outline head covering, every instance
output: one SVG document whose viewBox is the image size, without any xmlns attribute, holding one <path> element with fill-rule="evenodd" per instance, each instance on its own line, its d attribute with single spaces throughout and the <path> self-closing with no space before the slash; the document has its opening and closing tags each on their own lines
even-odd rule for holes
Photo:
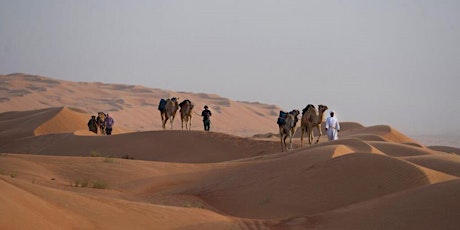
<svg viewBox="0 0 460 230">
<path fill-rule="evenodd" d="M 209 107 L 206 105 L 203 107 L 206 109 Z"/>
<path fill-rule="evenodd" d="M 333 110 L 330 111 L 331 115 L 333 112 L 335 115 L 335 111 Z"/>
</svg>

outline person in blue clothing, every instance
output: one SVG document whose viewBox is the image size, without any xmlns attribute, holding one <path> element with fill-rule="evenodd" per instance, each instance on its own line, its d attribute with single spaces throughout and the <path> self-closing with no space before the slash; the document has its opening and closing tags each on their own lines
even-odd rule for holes
<svg viewBox="0 0 460 230">
<path fill-rule="evenodd" d="M 106 116 L 104 123 L 105 122 L 106 135 L 111 135 L 113 126 L 114 124 L 114 120 L 109 114 L 108 112 Z"/>
</svg>

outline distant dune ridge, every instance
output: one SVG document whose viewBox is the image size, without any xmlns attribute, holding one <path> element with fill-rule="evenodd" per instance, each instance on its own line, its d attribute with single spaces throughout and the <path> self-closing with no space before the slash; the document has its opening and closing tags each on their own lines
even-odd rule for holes
<svg viewBox="0 0 460 230">
<path fill-rule="evenodd" d="M 195 105 L 192 117 L 192 130 L 202 130 L 203 128 L 200 115 L 204 105 L 208 105 L 213 113 L 212 120 L 212 131 L 230 133 L 241 136 L 250 136 L 258 133 L 269 132 L 278 132 L 276 122 L 280 108 L 274 105 L 235 101 L 216 95 L 198 93 L 176 92 L 139 86 L 114 84 L 75 82 L 56 80 L 47 77 L 23 74 L 0 75 L 0 112 L 23 111 L 55 107 L 63 107 L 78 108 L 86 113 L 89 120 L 91 114 L 96 115 L 98 111 L 108 112 L 114 117 L 117 127 L 122 127 L 127 130 L 140 131 L 161 130 L 161 118 L 157 107 L 161 98 L 179 97 L 179 102 L 186 99 L 191 100 Z M 173 126 L 176 130 L 181 128 L 180 117 L 178 113 Z M 169 122 L 166 127 L 170 129 Z"/>
<path fill-rule="evenodd" d="M 95 83 L 76 83 L 23 74 L 13 74 L 0 77 L 0 229 L 337 229 L 460 229 L 460 199 L 460 149 L 447 146 L 424 146 L 390 126 L 384 124 L 366 127 L 356 122 L 343 121 L 339 141 L 327 141 L 325 134 L 316 145 L 300 147 L 299 131 L 294 137 L 294 151 L 281 152 L 276 121 L 280 107 L 260 103 L 238 102 L 215 95 L 175 92 L 136 86 Z M 214 127 L 210 133 L 202 131 L 201 117 L 194 115 L 191 131 L 181 131 L 179 114 L 172 130 L 162 130 L 157 105 L 159 99 L 174 96 L 195 102 L 197 114 L 206 103 L 213 111 Z M 113 136 L 97 135 L 88 131 L 86 124 L 91 115 L 99 111 L 110 112 L 115 120 Z"/>
</svg>

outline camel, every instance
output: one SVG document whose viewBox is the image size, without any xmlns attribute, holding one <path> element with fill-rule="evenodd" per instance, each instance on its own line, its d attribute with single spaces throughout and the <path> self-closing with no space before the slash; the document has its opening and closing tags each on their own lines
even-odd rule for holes
<svg viewBox="0 0 460 230">
<path fill-rule="evenodd" d="M 188 100 L 185 100 L 179 104 L 180 108 L 180 112 L 182 129 L 184 128 L 184 122 L 185 124 L 186 130 L 190 130 L 192 121 L 191 122 L 192 116 L 192 111 L 194 107 L 194 106 L 191 101 L 187 99 Z"/>
<path fill-rule="evenodd" d="M 171 131 L 173 128 L 173 124 L 176 113 L 179 107 L 178 104 L 178 98 L 172 97 L 174 98 L 168 99 L 166 101 L 163 109 L 160 109 L 162 121 L 162 125 L 163 129 L 165 129 L 165 125 L 168 119 L 170 120 L 171 127 Z"/>
<path fill-rule="evenodd" d="M 316 126 L 319 135 L 317 141 L 316 139 L 316 143 L 319 143 L 319 140 L 322 134 L 321 128 L 321 124 L 323 120 L 323 118 L 324 112 L 329 108 L 325 105 L 318 105 L 319 113 L 316 109 L 313 104 L 309 104 L 302 110 L 301 127 L 302 132 L 301 133 L 301 146 L 302 148 L 303 138 L 304 132 L 307 132 L 309 143 L 311 145 L 314 138 L 313 130 Z"/>
<path fill-rule="evenodd" d="M 282 153 L 286 148 L 286 151 L 293 150 L 292 143 L 292 139 L 296 131 L 296 125 L 298 120 L 297 116 L 300 114 L 299 110 L 292 110 L 291 112 L 287 113 L 282 121 L 283 122 L 278 121 L 279 127 L 280 136 L 281 144 L 281 149 Z M 289 137 L 290 145 L 289 150 L 286 145 L 286 141 L 287 137 Z"/>
<path fill-rule="evenodd" d="M 102 135 L 105 135 L 105 122 L 106 114 L 103 112 L 98 112 L 98 114 L 96 122 L 98 128 L 99 128 Z"/>
</svg>

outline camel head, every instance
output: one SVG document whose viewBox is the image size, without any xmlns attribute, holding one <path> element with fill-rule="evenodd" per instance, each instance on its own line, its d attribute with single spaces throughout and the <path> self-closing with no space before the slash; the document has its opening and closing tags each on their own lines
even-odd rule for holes
<svg viewBox="0 0 460 230">
<path fill-rule="evenodd" d="M 319 112 L 322 113 L 324 113 L 327 109 L 328 111 L 328 107 L 325 105 L 318 105 L 319 108 Z"/>
<path fill-rule="evenodd" d="M 292 114 L 294 118 L 294 125 L 295 127 L 298 121 L 298 116 L 300 113 L 300 111 L 296 109 L 295 109 L 290 112 L 291 116 Z"/>
<path fill-rule="evenodd" d="M 295 117 L 296 117 L 300 114 L 299 110 L 295 109 L 291 111 L 290 114 L 294 116 Z"/>
</svg>

